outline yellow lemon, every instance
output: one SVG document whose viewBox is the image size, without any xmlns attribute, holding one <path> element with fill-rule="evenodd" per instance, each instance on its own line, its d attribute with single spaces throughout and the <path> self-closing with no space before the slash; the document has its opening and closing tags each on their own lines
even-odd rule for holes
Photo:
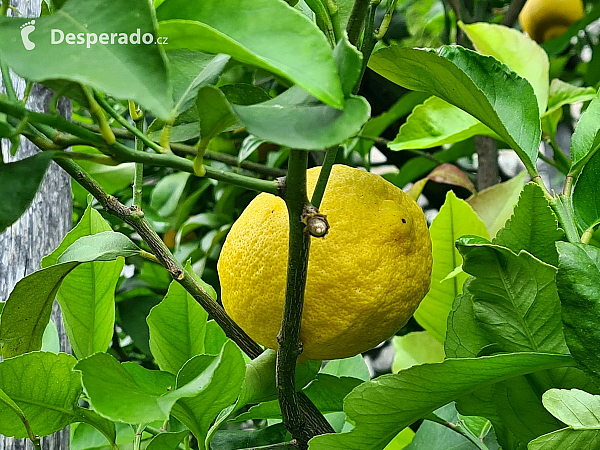
<svg viewBox="0 0 600 450">
<path fill-rule="evenodd" d="M 343 165 L 334 165 L 320 209 L 327 217 L 331 227 L 325 238 L 311 238 L 310 254 L 300 337 L 303 344 L 302 359 L 332 359 L 349 357 L 370 349 L 391 336 L 408 321 L 429 289 L 432 264 L 431 241 L 425 218 L 420 207 L 398 188 L 377 175 Z M 227 312 L 249 336 L 264 346 L 277 349 L 276 337 L 280 329 L 285 292 L 288 250 L 288 217 L 285 202 L 280 198 L 263 192 L 252 201 L 232 227 L 223 246 L 218 265 L 223 304 Z M 320 170 L 315 168 L 308 171 L 307 184 L 309 195 L 313 192 Z"/>
<path fill-rule="evenodd" d="M 561 35 L 567 30 L 570 25 L 584 17 L 584 8 L 582 0 L 528 0 L 524 6 L 519 16 L 519 21 L 523 30 L 533 39 L 539 43 L 541 43 Z"/>
</svg>

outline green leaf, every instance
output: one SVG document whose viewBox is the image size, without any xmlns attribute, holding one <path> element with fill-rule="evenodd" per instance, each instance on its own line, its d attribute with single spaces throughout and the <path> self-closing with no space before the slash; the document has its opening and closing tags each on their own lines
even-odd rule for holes
<svg viewBox="0 0 600 450">
<path fill-rule="evenodd" d="M 167 56 L 171 79 L 173 86 L 173 98 L 178 114 L 186 111 L 194 106 L 194 102 L 197 96 L 197 91 L 202 87 L 211 84 L 216 84 L 220 75 L 231 58 L 226 55 L 209 55 L 202 53 L 182 49 L 178 50 L 167 51 Z M 165 48 L 169 50 L 168 44 Z"/>
<path fill-rule="evenodd" d="M 598 180 L 600 180 L 600 152 L 596 152 L 589 161 L 585 164 L 574 188 L 573 195 L 573 207 L 578 224 L 584 230 L 590 229 L 596 226 L 600 221 L 600 192 L 598 189 Z"/>
<path fill-rule="evenodd" d="M 265 428 L 251 431 L 232 430 L 222 431 L 217 431 L 214 436 L 211 442 L 211 449 L 218 450 L 232 450 L 256 448 L 263 446 L 284 442 L 287 432 L 283 423 L 279 423 Z"/>
<path fill-rule="evenodd" d="M 551 81 L 549 93 L 548 105 L 547 110 L 544 116 L 547 116 L 560 109 L 565 105 L 592 100 L 596 95 L 596 90 L 592 87 L 578 87 L 556 78 Z"/>
<path fill-rule="evenodd" d="M 35 27 L 29 37 L 36 47 L 28 52 L 21 41 L 21 27 L 30 19 L 20 18 L 0 18 L 0 56 L 17 74 L 31 81 L 66 80 L 90 86 L 118 99 L 132 99 L 162 119 L 168 120 L 172 114 L 172 102 L 165 61 L 159 46 L 154 44 L 155 20 L 152 8 L 146 0 L 131 0 L 125 9 L 118 3 L 108 0 L 102 0 L 93 3 L 70 0 L 58 11 L 51 15 L 35 19 Z M 80 34 L 85 43 L 72 45 L 67 43 L 68 33 Z M 138 34 L 140 42 L 119 44 L 118 39 Z M 51 44 L 53 36 L 59 39 L 58 33 L 51 31 L 58 29 L 64 33 L 64 40 L 58 44 Z M 140 40 L 147 32 L 152 36 L 153 44 L 145 45 Z M 101 43 L 103 32 L 106 36 L 107 43 Z M 87 44 L 93 40 L 94 35 L 98 42 Z"/>
<path fill-rule="evenodd" d="M 420 332 L 414 332 L 401 336 L 394 336 L 393 341 L 393 345 L 395 352 L 392 368 L 392 372 L 395 373 L 413 366 L 426 363 L 436 363 L 444 361 L 444 349 L 441 343 L 425 331 Z"/>
<path fill-rule="evenodd" d="M 369 62 L 369 67 L 381 75 L 408 89 L 431 93 L 467 112 L 486 125 L 511 146 L 517 153 L 531 174 L 537 173 L 536 163 L 541 134 L 541 126 L 535 93 L 528 81 L 520 77 L 492 57 L 486 57 L 460 47 L 442 47 L 439 53 L 433 51 L 403 48 L 395 45 L 380 50 L 373 54 Z"/>
<path fill-rule="evenodd" d="M 325 37 L 313 22 L 281 1 L 263 0 L 253 0 L 251 10 L 240 8 L 238 0 L 226 0 L 218 2 L 190 3 L 184 0 L 166 0 L 157 10 L 161 35 L 168 37 L 169 50 L 183 48 L 210 53 L 226 53 L 241 62 L 270 71 L 295 83 L 325 103 L 337 108 L 344 107 L 344 98 L 331 49 Z"/>
<path fill-rule="evenodd" d="M 556 269 L 523 251 L 516 255 L 506 248 L 495 245 L 482 243 L 470 243 L 468 238 L 462 238 L 456 245 L 464 259 L 463 268 L 466 272 L 475 277 L 469 285 L 469 292 L 473 295 L 474 313 L 481 327 L 506 352 L 533 351 L 553 353 L 568 353 L 563 336 L 560 315 L 560 302 L 558 298 L 555 281 Z"/>
<path fill-rule="evenodd" d="M 93 260 L 110 261 L 122 257 L 127 257 L 139 255 L 141 249 L 124 234 L 112 231 L 107 223 L 106 226 L 109 230 L 100 232 L 90 235 L 81 237 L 68 247 L 58 258 L 57 263 L 75 262 L 79 261 L 83 262 Z"/>
<path fill-rule="evenodd" d="M 559 254 L 558 272 L 556 279 L 558 291 L 562 306 L 562 317 L 566 341 L 573 357 L 583 369 L 597 381 L 600 379 L 600 358 L 597 352 L 589 350 L 596 348 L 600 339 L 600 332 L 598 326 L 600 322 L 600 295 L 598 291 L 597 281 L 600 277 L 600 249 L 589 245 L 559 242 L 555 243 Z"/>
<path fill-rule="evenodd" d="M 530 353 L 518 354 L 506 354 L 470 359 L 447 360 L 441 363 L 414 366 L 397 374 L 385 375 L 361 385 L 353 390 L 345 399 L 344 410 L 355 424 L 355 428 L 349 433 L 323 435 L 313 438 L 310 442 L 310 450 L 362 450 L 366 448 L 377 450 L 381 449 L 400 431 L 418 419 L 453 400 L 481 388 L 518 376 L 533 372 L 572 364 L 571 356 Z"/>
<path fill-rule="evenodd" d="M 342 90 L 346 98 L 351 95 L 360 78 L 362 70 L 362 63 L 363 55 L 356 47 L 349 42 L 347 35 L 344 33 L 334 49 L 333 52 L 342 86 Z"/>
<path fill-rule="evenodd" d="M 362 355 L 358 355 L 344 359 L 330 360 L 321 371 L 321 373 L 328 374 L 338 377 L 342 377 L 343 376 L 357 378 L 367 382 L 371 378 L 369 370 Z"/>
<path fill-rule="evenodd" d="M 175 377 L 165 372 L 151 371 L 133 363 L 127 363 L 121 364 L 109 354 L 103 353 L 98 353 L 79 361 L 74 369 L 81 372 L 83 385 L 91 404 L 96 412 L 111 420 L 129 423 L 147 423 L 157 420 L 166 420 L 171 406 L 174 401 L 164 406 L 158 402 L 159 397 L 167 393 L 175 385 Z"/>
<path fill-rule="evenodd" d="M 384 450 L 401 450 L 406 448 L 412 441 L 414 437 L 415 433 L 408 427 L 406 427 L 391 440 L 385 448 Z"/>
<path fill-rule="evenodd" d="M 481 22 L 472 24 L 460 24 L 460 28 L 464 31 L 474 45 L 476 51 L 483 55 L 494 57 L 529 82 L 533 88 L 536 95 L 540 114 L 544 113 L 548 102 L 549 88 L 549 62 L 547 53 L 534 41 L 518 30 L 497 24 Z"/>
<path fill-rule="evenodd" d="M 19 161 L 5 164 L 0 164 L 0 178 L 2 182 L 0 186 L 0 233 L 18 220 L 21 215 L 25 212 L 33 200 L 44 177 L 47 169 L 52 159 L 53 152 L 43 152 Z M 0 36 L 2 32 L 0 29 Z"/>
<path fill-rule="evenodd" d="M 457 198 L 453 192 L 449 191 L 446 196 L 446 200 L 440 211 L 431 224 L 430 231 L 432 242 L 433 265 L 431 286 L 430 290 L 415 313 L 415 317 L 421 326 L 440 342 L 444 342 L 448 315 L 451 309 L 454 298 L 462 292 L 462 286 L 468 275 L 462 273 L 450 279 L 446 279 L 447 275 L 461 264 L 461 257 L 454 245 L 455 241 L 460 237 L 467 234 L 474 234 L 487 238 L 488 234 L 484 224 L 466 202 Z"/>
<path fill-rule="evenodd" d="M 190 429 L 199 442 L 204 442 L 211 425 L 222 409 L 233 404 L 240 394 L 245 375 L 245 365 L 241 350 L 231 341 L 227 341 L 219 356 L 198 355 L 194 357 L 183 366 L 177 376 L 177 389 L 173 394 L 187 397 L 179 400 L 172 408 L 172 414 L 180 421 Z M 183 394 L 174 394 L 180 391 Z"/>
<path fill-rule="evenodd" d="M 267 348 L 260 356 L 249 362 L 246 366 L 246 374 L 242 390 L 236 408 L 237 409 L 251 403 L 257 403 L 277 399 L 277 389 L 275 384 L 276 376 L 276 351 Z M 299 391 L 315 378 L 321 366 L 321 362 L 310 360 L 296 365 L 296 387 Z"/>
<path fill-rule="evenodd" d="M 260 103 L 271 99 L 272 98 L 264 89 L 259 86 L 249 84 L 237 83 L 228 85 L 220 86 L 221 91 L 224 93 L 228 101 L 233 104 L 250 105 Z"/>
<path fill-rule="evenodd" d="M 598 93 L 581 116 L 578 122 L 574 133 L 571 138 L 571 151 L 572 165 L 571 172 L 577 173 L 596 152 L 600 146 L 600 93 Z"/>
<path fill-rule="evenodd" d="M 17 283 L 10 295 L 4 307 L 0 324 L 0 342 L 3 343 L 2 354 L 5 359 L 40 349 L 45 328 L 49 322 L 53 303 L 59 286 L 66 276 L 76 267 L 79 263 L 68 263 L 57 266 L 53 266 L 37 271 L 22 279 Z"/>
<path fill-rule="evenodd" d="M 423 104 L 416 106 L 405 122 L 401 127 L 395 139 L 387 145 L 393 150 L 418 149 L 430 148 L 462 141 L 476 135 L 484 135 L 497 136 L 490 129 L 468 113 L 438 97 L 430 97 Z"/>
<path fill-rule="evenodd" d="M 199 116 L 200 132 L 201 137 L 200 148 L 206 148 L 210 140 L 222 132 L 230 126 L 236 123 L 236 119 L 224 94 L 217 88 L 213 86 L 204 86 L 198 90 L 196 101 L 196 108 Z"/>
<path fill-rule="evenodd" d="M 161 217 L 168 217 L 175 213 L 183 195 L 190 174 L 185 172 L 179 172 L 172 174 L 162 177 L 152 191 L 150 199 L 150 205 Z"/>
<path fill-rule="evenodd" d="M 155 436 L 150 442 L 146 448 L 146 450 L 176 450 L 181 442 L 189 433 L 186 429 L 185 431 L 175 432 L 167 432 L 161 433 Z"/>
<path fill-rule="evenodd" d="M 34 352 L 5 360 L 0 363 L 0 392 L 4 392 L 8 398 L 18 406 L 28 420 L 31 430 L 35 435 L 46 436 L 62 429 L 76 419 L 74 411 L 81 392 L 80 376 L 71 370 L 77 361 L 73 356 L 62 353 L 58 354 L 43 352 Z M 11 437 L 20 438 L 28 437 L 27 433 L 22 421 L 10 406 L 0 397 L 0 434 Z"/>
<path fill-rule="evenodd" d="M 541 188 L 536 183 L 528 183 L 523 189 L 512 216 L 494 238 L 493 243 L 507 248 L 518 254 L 522 249 L 545 263 L 556 266 L 558 262 L 558 254 L 555 247 L 548 244 L 564 238 L 564 232 L 559 228 L 557 220 Z"/>
<path fill-rule="evenodd" d="M 547 410 L 558 419 L 570 427 L 537 438 L 529 444 L 528 449 L 533 450 L 567 450 L 577 448 L 585 448 L 592 449 L 600 446 L 600 421 L 598 417 L 598 411 L 600 407 L 600 396 L 591 394 L 577 389 L 566 390 L 552 389 L 543 394 L 543 403 Z"/>
<path fill-rule="evenodd" d="M 60 352 L 60 339 L 57 328 L 55 324 L 52 320 L 49 320 L 48 325 L 47 325 L 42 337 L 42 342 L 41 351 L 49 352 L 57 354 Z"/>
<path fill-rule="evenodd" d="M 369 119 L 370 107 L 368 103 L 363 97 L 353 96 L 347 97 L 344 109 L 341 111 L 319 102 L 309 96 L 300 87 L 293 87 L 272 100 L 251 106 L 233 105 L 233 109 L 240 122 L 246 127 L 249 132 L 259 138 L 279 145 L 308 150 L 328 148 L 338 144 L 358 133 L 363 125 Z"/>
<path fill-rule="evenodd" d="M 190 358 L 205 352 L 205 337 L 208 314 L 188 292 L 177 282 L 173 281 L 170 286 L 168 292 L 160 304 L 152 308 L 147 318 L 150 334 L 150 339 L 149 343 L 152 354 L 161 370 L 176 374 Z"/>
<path fill-rule="evenodd" d="M 480 326 L 475 316 L 473 309 L 473 295 L 468 291 L 470 282 L 468 279 L 465 283 L 463 293 L 457 296 L 453 303 L 452 310 L 449 315 L 448 320 L 446 339 L 444 343 L 444 349 L 447 358 L 465 358 L 478 356 L 483 349 L 491 344 L 490 340 Z"/>
<path fill-rule="evenodd" d="M 485 224 L 491 237 L 496 236 L 499 230 L 504 226 L 506 222 L 511 216 L 519 198 L 527 174 L 524 170 L 508 181 L 500 183 L 488 188 L 469 198 L 467 201 Z"/>
</svg>

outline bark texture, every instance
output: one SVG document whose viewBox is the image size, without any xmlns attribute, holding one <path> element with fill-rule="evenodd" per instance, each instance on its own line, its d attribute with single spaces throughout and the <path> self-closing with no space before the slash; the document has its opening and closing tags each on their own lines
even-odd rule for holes
<svg viewBox="0 0 600 450">
<path fill-rule="evenodd" d="M 30 207 L 19 220 L 0 235 L 0 301 L 5 301 L 17 282 L 25 276 L 39 269 L 42 257 L 49 253 L 57 247 L 66 233 L 70 230 L 72 223 L 72 207 L 70 177 L 54 163 L 52 163 L 40 188 Z M 33 89 L 27 107 L 39 112 L 46 111 L 51 92 L 37 84 Z M 42 439 L 42 447 L 46 450 L 65 450 L 69 448 L 69 428 Z M 15 158 L 10 157 L 9 152 L 10 144 L 6 141 L 2 141 L 2 152 L 5 162 L 21 159 L 40 151 L 26 139 L 22 139 L 20 148 Z M 12 0 L 11 5 L 18 9 L 24 17 L 38 17 L 40 13 L 41 0 Z M 31 442 L 0 436 L 0 450 L 18 450 L 33 449 Z M 58 305 L 54 304 L 52 318 L 59 332 L 61 347 L 61 351 L 70 352 Z M 12 74 L 13 83 L 19 99 L 24 94 L 25 82 Z M 70 104 L 62 101 L 58 109 L 64 114 L 70 114 Z M 1 91 L 5 92 L 0 81 Z M 14 14 L 9 9 L 9 15 Z"/>
</svg>

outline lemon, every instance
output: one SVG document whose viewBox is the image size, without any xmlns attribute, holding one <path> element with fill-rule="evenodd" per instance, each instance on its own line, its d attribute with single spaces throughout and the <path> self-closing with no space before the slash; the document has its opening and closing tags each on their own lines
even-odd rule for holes
<svg viewBox="0 0 600 450">
<path fill-rule="evenodd" d="M 431 242 L 425 218 L 420 207 L 398 188 L 377 175 L 342 165 L 334 165 L 320 209 L 331 225 L 325 238 L 311 238 L 311 243 L 300 338 L 303 344 L 302 359 L 333 359 L 349 357 L 368 350 L 390 337 L 408 321 L 429 289 L 432 264 Z M 223 304 L 227 312 L 252 339 L 265 346 L 276 350 L 285 296 L 288 249 L 288 216 L 283 199 L 263 192 L 252 201 L 233 225 L 224 243 L 218 264 Z M 310 196 L 317 181 L 320 167 L 308 170 L 307 185 Z"/>
<path fill-rule="evenodd" d="M 524 6 L 519 16 L 519 21 L 523 30 L 533 39 L 539 43 L 541 43 L 561 35 L 567 30 L 570 25 L 584 17 L 584 8 L 582 0 L 528 0 Z"/>
</svg>

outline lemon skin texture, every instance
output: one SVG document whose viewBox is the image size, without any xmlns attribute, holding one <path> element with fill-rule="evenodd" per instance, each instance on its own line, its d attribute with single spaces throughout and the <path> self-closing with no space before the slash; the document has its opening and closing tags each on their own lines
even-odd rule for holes
<svg viewBox="0 0 600 450">
<path fill-rule="evenodd" d="M 521 12 L 519 16 L 519 21 L 524 31 L 534 40 L 541 43 L 559 36 L 566 32 L 569 26 L 584 17 L 584 8 L 582 0 L 528 0 Z"/>
<path fill-rule="evenodd" d="M 304 306 L 300 336 L 303 346 L 302 360 L 311 359 L 315 360 L 345 358 L 367 351 L 393 335 L 408 321 L 429 289 L 432 265 L 431 242 L 425 218 L 420 207 L 398 188 L 377 175 L 342 165 L 334 165 L 320 209 L 327 217 L 331 228 L 325 238 L 311 238 Z M 288 213 L 283 199 L 263 192 L 252 201 L 232 227 L 223 246 L 218 265 L 223 304 L 227 312 L 252 339 L 269 348 L 276 349 L 285 296 L 288 250 Z M 307 186 L 310 199 L 321 168 L 313 168 L 307 172 Z"/>
</svg>

